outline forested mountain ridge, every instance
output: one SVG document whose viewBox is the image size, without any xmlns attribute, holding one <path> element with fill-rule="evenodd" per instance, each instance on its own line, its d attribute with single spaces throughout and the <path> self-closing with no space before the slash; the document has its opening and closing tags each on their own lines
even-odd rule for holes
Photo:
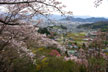
<svg viewBox="0 0 108 72">
<path fill-rule="evenodd" d="M 101 22 L 97 22 L 89 24 L 80 25 L 76 28 L 84 28 L 97 29 L 107 29 L 108 31 L 108 21 L 99 21 Z"/>
</svg>

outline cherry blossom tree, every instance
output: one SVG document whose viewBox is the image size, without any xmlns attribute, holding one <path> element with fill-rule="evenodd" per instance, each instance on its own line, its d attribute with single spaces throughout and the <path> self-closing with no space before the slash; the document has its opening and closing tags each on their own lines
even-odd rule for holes
<svg viewBox="0 0 108 72">
<path fill-rule="evenodd" d="M 35 61 L 34 60 L 34 56 L 35 56 L 31 50 L 30 49 L 31 47 L 30 42 L 31 42 L 35 45 L 34 47 L 42 45 L 41 43 L 47 41 L 46 44 L 48 43 L 48 39 L 45 38 L 41 35 L 36 32 L 36 27 L 31 24 L 31 18 L 32 20 L 34 16 L 40 15 L 47 16 L 47 15 L 52 13 L 52 12 L 56 11 L 64 15 L 66 12 L 61 9 L 65 7 L 61 2 L 60 2 L 56 0 L 0 0 L 0 7 L 3 7 L 4 11 L 2 12 L 0 12 L 0 63 L 0 72 L 13 72 L 14 63 L 12 62 L 16 59 L 22 58 L 21 59 L 27 58 L 26 61 L 27 61 L 35 65 L 36 65 Z M 41 22 L 39 21 L 38 21 L 37 24 Z M 67 12 L 70 13 L 72 12 Z M 41 41 L 44 40 L 46 41 Z"/>
<path fill-rule="evenodd" d="M 62 3 L 61 2 L 54 0 L 0 0 L 0 6 L 4 6 L 7 11 L 5 15 L 1 15 L 0 22 L 7 25 L 7 24 L 10 25 L 16 25 L 20 24 L 17 22 L 16 24 L 15 22 L 20 19 L 25 19 L 29 20 L 34 16 L 41 14 L 42 15 L 46 15 L 50 14 L 55 11 L 59 12 L 64 15 L 66 12 L 67 11 L 63 11 L 63 8 L 66 6 L 62 5 Z M 67 12 L 70 13 L 72 12 Z"/>
</svg>

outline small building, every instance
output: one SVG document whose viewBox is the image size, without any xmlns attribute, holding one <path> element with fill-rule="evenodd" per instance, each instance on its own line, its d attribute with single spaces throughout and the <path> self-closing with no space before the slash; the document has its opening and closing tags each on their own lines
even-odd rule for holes
<svg viewBox="0 0 108 72">
<path fill-rule="evenodd" d="M 91 38 L 86 38 L 82 40 L 86 41 L 93 41 L 93 39 Z"/>
<path fill-rule="evenodd" d="M 102 49 L 102 52 L 107 53 L 108 53 L 108 49 Z"/>
<path fill-rule="evenodd" d="M 75 57 L 77 55 L 77 51 L 75 50 L 68 50 L 67 52 L 68 56 L 74 55 Z"/>
</svg>

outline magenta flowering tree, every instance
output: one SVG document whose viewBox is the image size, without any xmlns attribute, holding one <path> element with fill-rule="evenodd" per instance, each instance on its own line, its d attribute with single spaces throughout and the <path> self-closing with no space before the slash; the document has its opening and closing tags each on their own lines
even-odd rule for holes
<svg viewBox="0 0 108 72">
<path fill-rule="evenodd" d="M 56 50 L 51 50 L 50 55 L 53 56 L 61 56 L 59 52 Z"/>
</svg>

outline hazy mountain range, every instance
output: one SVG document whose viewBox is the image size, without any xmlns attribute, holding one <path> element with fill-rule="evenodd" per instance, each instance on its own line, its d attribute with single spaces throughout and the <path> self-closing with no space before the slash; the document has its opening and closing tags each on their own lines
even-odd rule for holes
<svg viewBox="0 0 108 72">
<path fill-rule="evenodd" d="M 62 21 L 66 21 L 79 22 L 95 22 L 104 21 L 108 21 L 108 18 L 101 17 L 97 17 L 83 16 L 68 16 L 54 15 L 49 15 L 48 18 L 54 20 Z M 42 18 L 43 18 L 43 17 L 42 16 Z"/>
<path fill-rule="evenodd" d="M 48 15 L 47 17 L 42 15 L 37 15 L 32 18 L 33 19 L 37 20 L 35 19 L 40 19 L 49 20 L 47 18 L 54 20 L 61 21 L 65 21 L 78 22 L 93 22 L 104 21 L 108 21 L 108 18 L 101 17 L 97 17 L 83 16 L 63 16 L 54 14 L 52 15 Z M 4 12 L 0 12 L 0 15 L 4 14 L 6 15 L 8 14 Z M 19 16 L 20 16 L 20 15 L 19 14 Z"/>
</svg>

